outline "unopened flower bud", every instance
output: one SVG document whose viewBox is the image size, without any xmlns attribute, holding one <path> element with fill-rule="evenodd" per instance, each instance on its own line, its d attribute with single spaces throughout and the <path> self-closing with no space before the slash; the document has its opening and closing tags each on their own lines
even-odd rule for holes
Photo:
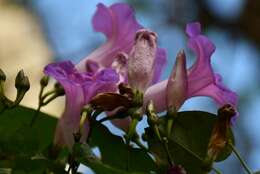
<svg viewBox="0 0 260 174">
<path fill-rule="evenodd" d="M 61 96 L 65 94 L 65 93 L 64 89 L 61 84 L 57 82 L 58 83 L 55 83 L 54 87 L 56 91 L 57 94 Z"/>
<path fill-rule="evenodd" d="M 27 91 L 30 89 L 30 85 L 28 77 L 24 75 L 24 71 L 22 70 L 20 71 L 19 71 L 16 77 L 15 81 L 15 85 L 16 89 L 20 90 Z"/>
<path fill-rule="evenodd" d="M 43 76 L 40 81 L 40 83 L 42 87 L 46 87 L 48 85 L 49 81 L 49 76 Z"/>
<path fill-rule="evenodd" d="M 186 59 L 185 54 L 183 50 L 182 50 L 177 54 L 175 65 L 173 69 L 167 84 L 167 93 L 166 97 L 167 105 L 168 109 L 173 108 L 176 110 L 178 110 L 185 100 L 187 96 L 188 85 L 187 76 L 186 63 Z"/>
<path fill-rule="evenodd" d="M 133 88 L 141 91 L 145 91 L 152 79 L 154 62 L 156 55 L 157 44 L 156 43 L 157 38 L 156 33 L 153 32 L 146 29 L 142 29 L 137 32 L 135 38 L 135 43 L 131 52 L 129 56 L 128 65 L 128 81 L 131 87 L 133 87 Z"/>
<path fill-rule="evenodd" d="M 4 72 L 3 73 L 2 69 L 0 69 L 0 81 L 5 81 L 6 80 L 6 76 Z"/>
<path fill-rule="evenodd" d="M 148 118 L 148 124 L 152 126 L 153 125 L 158 124 L 159 120 L 159 118 L 156 114 L 156 113 L 153 102 L 151 101 L 150 101 L 147 106 L 146 110 L 146 114 Z"/>
<path fill-rule="evenodd" d="M 180 165 L 173 165 L 175 166 L 171 166 L 167 171 L 166 174 L 187 174 L 187 173 L 184 168 Z"/>
</svg>

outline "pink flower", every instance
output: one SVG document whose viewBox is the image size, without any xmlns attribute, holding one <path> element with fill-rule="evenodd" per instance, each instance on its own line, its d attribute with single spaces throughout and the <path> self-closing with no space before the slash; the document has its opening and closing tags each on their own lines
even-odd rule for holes
<svg viewBox="0 0 260 174">
<path fill-rule="evenodd" d="M 186 71 L 186 65 L 185 56 L 177 56 L 177 60 L 171 76 L 169 80 L 165 80 L 152 86 L 148 88 L 145 94 L 144 100 L 145 106 L 151 99 L 154 102 L 157 112 L 165 111 L 168 107 L 175 107 L 177 110 L 183 103 L 183 102 L 189 98 L 197 96 L 207 96 L 213 98 L 219 106 L 223 106 L 225 104 L 230 104 L 236 106 L 238 98 L 236 94 L 224 86 L 221 81 L 221 76 L 214 73 L 210 63 L 211 56 L 215 50 L 215 45 L 205 36 L 200 34 L 201 32 L 200 23 L 189 23 L 186 28 L 186 32 L 189 36 L 188 45 L 197 56 L 196 62 Z"/>
<path fill-rule="evenodd" d="M 66 144 L 70 147 L 72 147 L 74 141 L 73 137 L 73 133 L 78 133 L 81 116 L 81 110 L 84 105 L 89 102 L 91 98 L 95 96 L 97 93 L 102 92 L 116 91 L 117 87 L 116 85 L 119 80 L 119 77 L 115 70 L 107 68 L 93 74 L 85 72 L 86 73 L 79 73 L 75 68 L 73 64 L 69 60 L 64 62 L 50 64 L 46 66 L 44 72 L 49 75 L 55 78 L 63 87 L 65 91 L 66 95 L 66 103 L 65 110 L 63 114 L 59 120 L 56 130 L 54 142 L 56 144 L 62 145 Z M 85 125 L 81 140 L 83 142 L 86 138 L 88 134 L 88 124 L 86 121 Z"/>
<path fill-rule="evenodd" d="M 172 107 L 177 110 L 179 109 L 184 102 L 187 96 L 186 97 L 186 93 L 188 89 L 187 71 L 186 68 L 186 59 L 184 51 L 180 51 L 177 56 L 176 58 L 176 62 L 171 74 L 167 83 L 166 91 L 167 95 L 166 98 L 167 108 L 172 108 Z"/>
<path fill-rule="evenodd" d="M 92 22 L 95 31 L 104 33 L 107 39 L 105 43 L 100 47 L 95 50 L 88 56 L 82 60 L 75 67 L 80 71 L 87 71 L 94 67 L 104 68 L 105 67 L 110 67 L 119 53 L 122 52 L 129 54 L 134 44 L 136 32 L 143 28 L 135 19 L 134 10 L 128 5 L 124 3 L 117 3 L 107 7 L 101 3 L 97 5 L 97 10 L 93 17 Z M 153 74 L 152 83 L 156 83 L 159 79 L 162 71 L 166 63 L 166 53 L 164 49 L 158 48 L 156 52 L 155 66 Z"/>
<path fill-rule="evenodd" d="M 93 17 L 92 22 L 95 31 L 104 33 L 107 39 L 105 43 L 94 51 L 75 66 L 70 62 L 67 61 L 63 62 L 50 64 L 45 67 L 45 73 L 55 78 L 64 88 L 66 95 L 66 103 L 65 110 L 59 121 L 56 130 L 54 143 L 61 145 L 66 145 L 72 148 L 73 142 L 73 133 L 78 131 L 80 119 L 80 112 L 83 106 L 87 104 L 90 100 L 93 97 L 97 94 L 103 92 L 116 92 L 116 85 L 120 82 L 127 82 L 127 65 L 126 60 L 118 58 L 118 54 L 123 52 L 128 54 L 133 47 L 135 35 L 138 30 L 142 28 L 138 23 L 135 18 L 133 9 L 126 4 L 122 3 L 117 3 L 107 7 L 102 4 L 98 4 L 97 9 Z M 156 61 L 161 63 L 156 65 L 152 81 L 155 82 L 159 79 L 162 69 L 166 62 L 165 50 L 161 49 L 157 49 L 156 54 Z M 84 142 L 87 136 L 88 123 L 86 123 L 81 141 Z"/>
</svg>

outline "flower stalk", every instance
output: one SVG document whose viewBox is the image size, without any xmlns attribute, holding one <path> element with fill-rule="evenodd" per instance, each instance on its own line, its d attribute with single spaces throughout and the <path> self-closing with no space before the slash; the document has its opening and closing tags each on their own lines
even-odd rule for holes
<svg viewBox="0 0 260 174">
<path fill-rule="evenodd" d="M 238 151 L 232 143 L 228 143 L 228 144 L 231 148 L 235 155 L 238 159 L 245 170 L 248 174 L 253 174 L 253 172 L 252 171 L 246 163 L 241 156 Z"/>
</svg>

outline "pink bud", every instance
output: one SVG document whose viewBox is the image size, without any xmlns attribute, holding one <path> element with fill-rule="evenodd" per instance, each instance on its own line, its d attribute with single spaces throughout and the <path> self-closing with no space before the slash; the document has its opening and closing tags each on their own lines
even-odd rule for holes
<svg viewBox="0 0 260 174">
<path fill-rule="evenodd" d="M 146 89 L 149 85 L 152 79 L 154 62 L 156 55 L 157 44 L 156 43 L 157 37 L 156 33 L 153 32 L 146 29 L 142 29 L 137 32 L 135 36 L 135 43 L 129 57 L 128 66 L 128 77 L 129 85 L 132 87 L 141 91 L 145 91 Z"/>
<path fill-rule="evenodd" d="M 173 69 L 170 77 L 167 84 L 166 93 L 166 98 L 167 106 L 168 108 L 173 107 L 177 110 L 179 109 L 184 102 L 187 97 L 187 92 L 188 88 L 186 64 L 186 58 L 185 54 L 183 50 L 182 50 L 177 54 L 175 65 Z"/>
</svg>

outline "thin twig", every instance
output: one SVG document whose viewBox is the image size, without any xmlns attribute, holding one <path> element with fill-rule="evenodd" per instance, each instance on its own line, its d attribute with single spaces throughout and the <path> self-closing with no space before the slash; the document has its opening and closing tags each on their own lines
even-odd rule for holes
<svg viewBox="0 0 260 174">
<path fill-rule="evenodd" d="M 241 156 L 235 147 L 235 145 L 234 147 L 232 143 L 229 143 L 229 145 L 234 153 L 235 155 L 238 159 L 242 165 L 244 169 L 245 169 L 248 174 L 253 174 L 253 173 L 246 163 L 242 158 Z"/>
</svg>

